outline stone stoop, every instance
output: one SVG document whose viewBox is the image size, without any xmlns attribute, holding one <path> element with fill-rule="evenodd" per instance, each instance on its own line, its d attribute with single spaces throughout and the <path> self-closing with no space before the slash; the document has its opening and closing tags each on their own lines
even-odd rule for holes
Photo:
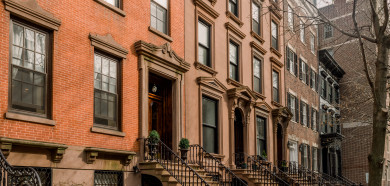
<svg viewBox="0 0 390 186">
<path fill-rule="evenodd" d="M 254 174 L 255 173 L 249 173 L 248 170 L 244 169 L 232 169 L 232 172 L 241 179 L 246 181 L 248 184 L 248 186 L 261 186 L 265 185 L 270 186 L 276 186 L 280 185 L 278 183 L 274 181 L 269 178 L 263 177 L 265 179 L 259 179 L 259 177 L 255 177 Z"/>
<path fill-rule="evenodd" d="M 181 184 L 166 170 L 157 162 L 142 162 L 138 164 L 142 173 L 142 174 L 146 174 L 154 176 L 160 180 L 163 184 L 163 186 L 180 186 Z M 199 165 L 191 164 L 188 165 L 193 169 L 211 186 L 218 186 L 218 182 L 214 181 L 212 181 L 212 176 L 208 176 L 205 170 L 201 169 L 200 169 Z M 186 176 L 190 181 L 191 185 L 197 185 L 196 178 L 197 177 L 192 175 L 193 173 L 188 170 L 181 170 L 182 172 L 181 174 Z M 185 166 L 183 165 L 179 165 L 176 163 L 172 163 L 172 167 Z M 199 184 L 200 186 L 200 181 Z"/>
</svg>

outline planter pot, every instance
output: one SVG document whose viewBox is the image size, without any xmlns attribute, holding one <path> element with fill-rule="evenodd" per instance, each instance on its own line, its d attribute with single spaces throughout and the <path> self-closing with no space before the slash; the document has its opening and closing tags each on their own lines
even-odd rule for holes
<svg viewBox="0 0 390 186">
<path fill-rule="evenodd" d="M 181 153 L 181 159 L 185 161 L 186 159 L 187 161 L 187 152 L 190 150 L 186 149 L 179 149 Z"/>
<path fill-rule="evenodd" d="M 151 143 L 148 144 L 149 150 L 149 154 L 151 157 L 151 159 L 154 159 L 154 157 L 156 154 L 157 148 L 157 144 Z"/>
</svg>

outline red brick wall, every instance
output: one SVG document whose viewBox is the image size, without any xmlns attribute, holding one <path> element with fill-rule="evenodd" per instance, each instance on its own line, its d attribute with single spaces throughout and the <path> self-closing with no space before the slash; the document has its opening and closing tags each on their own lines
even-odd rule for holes
<svg viewBox="0 0 390 186">
<path fill-rule="evenodd" d="M 158 45 L 162 45 L 168 41 L 148 31 L 150 20 L 150 1 L 138 0 L 124 1 L 123 8 L 127 15 L 123 17 L 93 0 L 73 1 L 47 0 L 37 0 L 39 5 L 45 10 L 50 12 L 62 22 L 58 31 L 54 31 L 53 47 L 53 91 L 52 112 L 53 118 L 56 122 L 56 126 L 49 126 L 26 122 L 4 119 L 4 113 L 8 111 L 9 57 L 9 39 L 10 13 L 4 9 L 4 3 L 0 4 L 1 15 L 0 26 L 0 51 L 1 55 L 0 64 L 0 136 L 4 137 L 63 143 L 70 145 L 100 147 L 105 148 L 131 150 L 138 151 L 137 140 L 139 127 L 138 112 L 138 86 L 138 59 L 133 44 L 140 39 Z M 111 34 L 115 40 L 129 51 L 126 59 L 121 62 L 123 74 L 122 81 L 123 85 L 122 104 L 122 127 L 126 137 L 119 137 L 102 134 L 91 133 L 90 129 L 93 125 L 93 112 L 94 50 L 88 37 L 89 33 L 95 33 L 100 35 Z M 170 35 L 173 39 L 172 47 L 178 55 L 184 57 L 184 1 L 176 1 L 170 4 Z"/>
</svg>

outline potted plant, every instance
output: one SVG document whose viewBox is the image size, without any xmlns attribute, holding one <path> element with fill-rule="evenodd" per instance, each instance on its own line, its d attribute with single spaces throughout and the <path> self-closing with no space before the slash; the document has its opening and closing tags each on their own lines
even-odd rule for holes
<svg viewBox="0 0 390 186">
<path fill-rule="evenodd" d="M 263 160 L 267 161 L 267 155 L 265 150 L 263 150 L 261 157 Z"/>
<path fill-rule="evenodd" d="M 281 168 L 280 166 L 281 171 L 286 172 L 288 171 L 287 162 L 283 160 L 282 162 L 281 160 Z"/>
<path fill-rule="evenodd" d="M 152 130 L 149 134 L 149 141 L 148 145 L 149 149 L 149 154 L 151 157 L 151 159 L 153 159 L 156 153 L 158 143 L 160 139 L 160 137 L 157 131 L 156 130 Z"/>
<path fill-rule="evenodd" d="M 187 154 L 189 147 L 189 140 L 185 138 L 182 138 L 179 143 L 179 149 L 181 153 L 181 159 L 186 160 L 187 158 Z"/>
</svg>

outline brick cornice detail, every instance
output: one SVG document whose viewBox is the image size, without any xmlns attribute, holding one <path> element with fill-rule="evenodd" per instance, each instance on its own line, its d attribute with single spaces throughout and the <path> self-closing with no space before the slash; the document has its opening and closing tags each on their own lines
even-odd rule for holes
<svg viewBox="0 0 390 186">
<path fill-rule="evenodd" d="M 103 35 L 105 36 L 90 33 L 89 36 L 89 37 L 91 41 L 91 45 L 97 48 L 115 56 L 122 58 L 126 58 L 127 54 L 128 54 L 128 50 L 127 50 L 115 41 L 111 34 Z"/>
<path fill-rule="evenodd" d="M 265 55 L 267 52 L 265 49 L 255 42 L 253 41 L 251 41 L 250 44 L 250 46 L 260 52 L 261 54 Z"/>
<path fill-rule="evenodd" d="M 244 33 L 237 28 L 233 26 L 230 22 L 226 22 L 225 25 L 226 29 L 230 30 L 231 31 L 241 38 L 242 39 L 244 39 L 246 36 Z"/>
<path fill-rule="evenodd" d="M 35 0 L 3 0 L 3 1 L 5 5 L 5 10 L 9 11 L 11 14 L 16 16 L 22 18 L 49 29 L 54 30 L 58 30 L 59 26 L 61 25 L 61 21 L 55 17 L 50 13 L 42 9 Z"/>
<path fill-rule="evenodd" d="M 219 17 L 219 13 L 211 7 L 201 0 L 195 0 L 193 1 L 196 6 L 201 8 L 211 16 L 214 18 L 215 18 Z M 212 5 L 213 5 L 215 4 L 216 0 L 214 0 L 214 4 L 213 3 L 213 1 L 211 1 Z"/>
</svg>

